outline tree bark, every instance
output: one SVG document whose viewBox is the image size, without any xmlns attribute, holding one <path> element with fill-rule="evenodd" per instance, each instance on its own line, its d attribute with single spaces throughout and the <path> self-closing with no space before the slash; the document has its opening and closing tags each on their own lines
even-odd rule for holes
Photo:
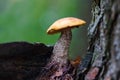
<svg viewBox="0 0 120 80">
<path fill-rule="evenodd" d="M 88 33 L 89 41 L 88 52 L 86 56 L 83 60 L 81 64 L 80 63 L 79 68 L 77 71 L 77 80 L 120 80 L 120 75 L 119 77 L 120 71 L 120 0 L 93 0 L 92 5 L 92 19 L 90 24 L 88 28 Z"/>
<path fill-rule="evenodd" d="M 120 80 L 120 75 L 119 77 L 120 71 L 120 5 L 120 0 L 93 0 L 92 3 L 92 19 L 90 24 L 88 28 L 89 45 L 88 46 L 87 53 L 85 57 L 77 68 L 77 72 L 76 76 L 74 80 Z M 41 68 L 45 66 L 51 56 L 53 47 L 48 47 L 43 44 L 39 44 L 19 43 L 13 43 L 7 44 L 9 43 L 5 44 L 0 44 L 0 53 L 1 51 L 0 58 L 0 80 L 35 80 L 38 75 L 39 78 L 39 73 L 42 69 Z M 67 80 L 71 80 L 73 79 L 69 79 Z M 32 65 L 32 66 L 30 65 L 31 63 Z M 74 69 L 73 70 L 75 73 Z M 28 56 L 29 54 L 29 58 Z"/>
</svg>

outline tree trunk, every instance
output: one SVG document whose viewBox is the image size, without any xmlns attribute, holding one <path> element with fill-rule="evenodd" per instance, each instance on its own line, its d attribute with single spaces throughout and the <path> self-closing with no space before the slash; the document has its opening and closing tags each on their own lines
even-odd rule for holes
<svg viewBox="0 0 120 80">
<path fill-rule="evenodd" d="M 120 0 L 93 0 L 92 5 L 92 19 L 90 24 L 88 28 L 88 33 L 89 41 L 88 52 L 85 58 L 80 65 L 77 74 L 77 80 L 120 80 L 120 75 L 119 77 L 120 71 Z"/>
<path fill-rule="evenodd" d="M 119 77 L 120 69 L 120 5 L 120 0 L 93 0 L 92 5 L 92 19 L 90 24 L 88 28 L 88 33 L 89 41 L 88 52 L 85 57 L 82 61 L 77 70 L 77 72 L 76 76 L 74 80 L 120 80 L 120 75 Z M 35 80 L 38 75 L 39 78 L 39 73 L 42 69 L 41 68 L 45 66 L 47 63 L 52 53 L 52 47 L 48 47 L 43 44 L 39 44 L 19 43 L 12 43 L 10 44 L 1 44 L 0 47 L 0 53 L 1 51 L 0 58 L 0 80 Z M 30 64 L 36 64 L 31 66 Z M 69 80 L 73 80 L 71 79 L 66 79 Z M 72 68 L 68 69 L 71 70 L 71 69 Z M 45 79 L 48 80 L 50 79 Z M 28 56 L 29 54 L 29 58 Z"/>
</svg>

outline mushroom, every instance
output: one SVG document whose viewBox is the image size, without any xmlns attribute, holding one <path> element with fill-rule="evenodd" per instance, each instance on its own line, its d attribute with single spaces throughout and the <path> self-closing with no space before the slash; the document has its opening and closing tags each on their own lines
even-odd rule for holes
<svg viewBox="0 0 120 80">
<path fill-rule="evenodd" d="M 78 27 L 86 23 L 86 22 L 80 19 L 72 17 L 66 17 L 68 18 L 63 18 L 58 20 L 55 22 L 48 28 L 47 33 L 50 34 L 54 34 L 60 32 L 61 32 L 61 33 L 60 37 L 56 43 L 53 48 L 53 53 L 51 57 L 51 59 L 47 64 L 43 70 L 41 70 L 41 74 L 40 75 L 36 80 L 64 80 L 62 79 L 67 80 L 73 80 L 72 78 L 74 74 L 73 72 L 74 72 L 72 64 L 69 64 L 68 61 L 68 54 L 70 43 L 71 43 L 72 35 L 71 29 L 75 27 Z M 69 70 L 73 70 L 71 71 L 69 73 Z M 77 63 L 79 62 L 78 60 Z"/>
<path fill-rule="evenodd" d="M 60 32 L 61 32 L 60 38 L 59 39 L 54 46 L 53 51 L 53 52 L 52 59 L 51 57 L 53 63 L 56 62 L 62 65 L 66 64 L 68 59 L 68 52 L 72 37 L 72 34 L 71 29 L 77 27 L 78 27 L 85 24 L 86 22 L 83 20 L 77 18 L 71 17 L 66 17 L 68 18 L 63 18 L 56 21 L 48 28 L 47 33 L 48 34 L 54 34 Z"/>
</svg>

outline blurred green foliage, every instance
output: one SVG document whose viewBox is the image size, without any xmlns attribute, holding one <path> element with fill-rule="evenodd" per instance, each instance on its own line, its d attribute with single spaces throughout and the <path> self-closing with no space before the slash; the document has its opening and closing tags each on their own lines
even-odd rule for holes
<svg viewBox="0 0 120 80">
<path fill-rule="evenodd" d="M 47 28 L 56 20 L 60 18 L 69 16 L 80 17 L 79 11 L 82 9 L 81 5 L 83 5 L 83 2 L 82 4 L 78 1 L 80 0 L 0 0 L 0 43 L 7 42 L 19 41 L 36 42 L 41 42 L 46 44 L 53 45 L 57 40 L 59 34 L 55 35 L 47 35 L 46 32 Z M 78 35 L 74 37 L 72 44 L 73 46 L 71 49 L 71 53 L 76 52 L 74 53 L 79 53 L 79 45 L 78 47 L 74 44 L 77 44 L 78 46 L 78 43 L 80 40 L 78 36 L 80 33 L 74 31 L 72 32 L 76 32 L 73 34 L 78 34 Z M 85 41 L 86 37 L 83 37 L 83 45 L 86 45 L 84 41 Z M 84 28 L 83 31 L 85 31 L 84 33 L 86 33 L 86 28 Z M 86 9 L 87 11 L 86 7 L 84 6 L 83 6 L 85 10 Z M 77 49 L 78 48 L 78 50 L 74 50 Z M 84 16 L 83 18 L 85 18 Z"/>
</svg>

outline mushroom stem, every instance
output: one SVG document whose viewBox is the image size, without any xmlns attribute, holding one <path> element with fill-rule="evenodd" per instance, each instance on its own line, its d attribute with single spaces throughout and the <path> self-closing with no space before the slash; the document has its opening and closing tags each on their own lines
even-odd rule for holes
<svg viewBox="0 0 120 80">
<path fill-rule="evenodd" d="M 62 64 L 66 64 L 67 63 L 68 55 L 69 48 L 71 41 L 72 37 L 72 33 L 70 28 L 68 29 L 66 29 L 61 32 L 61 35 L 59 39 L 54 46 L 53 52 L 52 61 L 54 61 Z"/>
</svg>

